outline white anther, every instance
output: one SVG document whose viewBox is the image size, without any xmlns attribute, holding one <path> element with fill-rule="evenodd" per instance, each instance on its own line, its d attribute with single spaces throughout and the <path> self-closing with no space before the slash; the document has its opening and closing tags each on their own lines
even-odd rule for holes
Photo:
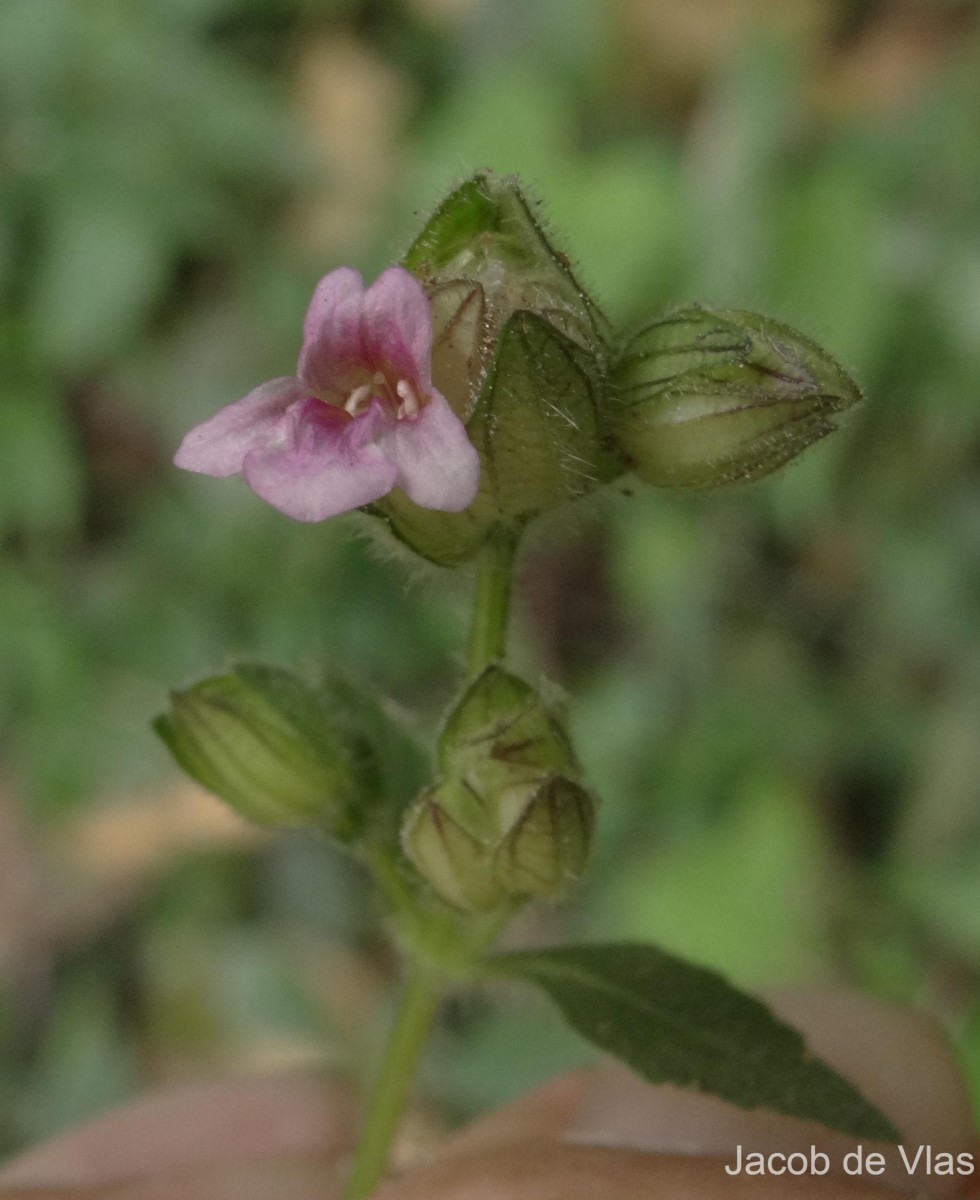
<svg viewBox="0 0 980 1200">
<path fill-rule="evenodd" d="M 365 406 L 365 402 L 369 398 L 371 391 L 370 385 L 362 385 L 353 391 L 343 406 L 345 410 L 352 416 L 358 416 Z"/>
<path fill-rule="evenodd" d="M 417 416 L 421 406 L 418 396 L 411 383 L 405 380 L 400 380 L 396 386 L 396 393 L 402 402 L 398 409 L 397 415 L 399 419 L 411 419 Z"/>
</svg>

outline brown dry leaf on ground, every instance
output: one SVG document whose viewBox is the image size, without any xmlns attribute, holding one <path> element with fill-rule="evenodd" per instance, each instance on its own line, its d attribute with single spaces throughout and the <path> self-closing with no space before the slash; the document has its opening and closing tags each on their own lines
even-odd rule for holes
<svg viewBox="0 0 980 1200">
<path fill-rule="evenodd" d="M 51 920 L 58 942 L 74 946 L 89 939 L 127 909 L 171 867 L 189 852 L 241 852 L 262 846 L 268 836 L 247 823 L 205 791 L 190 783 L 178 782 L 159 789 L 97 801 L 67 821 L 40 834 Z"/>
<path fill-rule="evenodd" d="M 913 99 L 952 58 L 976 18 L 976 13 L 958 5 L 899 3 L 882 4 L 851 36 L 840 37 L 847 27 L 845 7 L 818 0 L 666 0 L 654 4 L 646 0 L 614 0 L 628 90 L 647 102 L 670 108 L 685 108 L 749 38 L 761 38 L 799 48 L 802 62 L 813 72 L 813 102 L 819 114 L 834 117 L 854 111 L 882 113 Z"/>
<path fill-rule="evenodd" d="M 964 32 L 964 13 L 955 11 L 954 6 L 897 5 L 883 10 L 876 20 L 870 22 L 854 42 L 832 57 L 816 82 L 816 104 L 826 115 L 837 116 L 853 111 L 885 112 L 912 101 L 929 85 L 961 44 Z"/>
<path fill-rule="evenodd" d="M 479 0 L 406 0 L 408 6 L 423 19 L 442 26 L 450 26 L 460 23 L 477 9 Z"/>
<path fill-rule="evenodd" d="M 46 885 L 47 870 L 36 836 L 31 832 L 11 791 L 0 789 L 0 974 L 9 987 L 29 989 L 38 976 L 46 973 L 51 959 L 53 924 L 49 890 Z"/>
<path fill-rule="evenodd" d="M 87 809 L 75 819 L 60 826 L 53 850 L 61 862 L 89 881 L 112 886 L 134 885 L 170 866 L 178 856 L 189 851 L 255 848 L 268 838 L 204 790 L 191 783 L 179 782 L 158 790 L 103 801 Z"/>
<path fill-rule="evenodd" d="M 481 1120 L 443 1144 L 428 1161 L 390 1180 L 378 1191 L 376 1200 L 654 1200 L 882 1200 L 900 1195 L 866 1179 L 729 1177 L 722 1168 L 730 1160 L 733 1134 L 786 1150 L 786 1119 L 762 1111 L 746 1114 L 719 1106 L 681 1111 L 676 1089 L 648 1087 L 616 1076 L 617 1068 L 567 1076 Z M 221 1200 L 337 1200 L 353 1134 L 352 1107 L 348 1091 L 331 1082 L 292 1077 L 216 1081 L 168 1089 L 37 1147 L 0 1172 L 0 1200 Z M 815 1043 L 826 1037 L 836 1059 L 850 1061 L 857 1081 L 875 1096 L 887 1097 L 885 1107 L 911 1143 L 934 1136 L 977 1152 L 965 1096 L 945 1043 L 919 1016 L 863 997 L 798 992 L 778 1001 Z M 977 1196 L 978 1178 L 905 1180 L 923 1196 Z M 811 1128 L 798 1121 L 794 1137 L 811 1138 Z"/>
<path fill-rule="evenodd" d="M 357 248 L 366 244 L 374 234 L 401 164 L 400 135 L 414 101 L 408 79 L 383 61 L 375 52 L 349 35 L 333 34 L 310 41 L 303 49 L 296 68 L 295 88 L 297 113 L 317 163 L 322 166 L 323 182 L 300 202 L 292 224 L 303 251 L 318 261 L 357 259 Z"/>
<path fill-rule="evenodd" d="M 666 107 L 686 104 L 753 32 L 764 30 L 794 42 L 814 47 L 825 44 L 835 19 L 834 7 L 823 0 L 671 0 L 655 3 L 644 0 L 613 0 L 627 79 L 631 80 L 630 90 L 649 102 Z"/>
</svg>

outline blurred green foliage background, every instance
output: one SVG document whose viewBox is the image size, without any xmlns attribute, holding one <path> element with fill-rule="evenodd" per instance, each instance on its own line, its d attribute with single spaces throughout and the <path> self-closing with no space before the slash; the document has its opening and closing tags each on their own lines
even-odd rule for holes
<svg viewBox="0 0 980 1200">
<path fill-rule="evenodd" d="M 264 379 L 291 372 L 313 283 L 342 262 L 372 275 L 398 257 L 447 186 L 479 166 L 524 175 L 613 319 L 624 324 L 688 299 L 764 310 L 824 342 L 865 384 L 869 400 L 834 440 L 764 486 L 688 498 L 631 487 L 532 543 L 523 559 L 515 635 L 521 669 L 555 678 L 573 695 L 576 741 L 604 805 L 593 873 L 569 910 L 529 916 L 522 937 L 647 936 L 750 985 L 838 980 L 921 1004 L 945 1020 L 980 1091 L 980 42 L 976 4 L 909 0 L 0 0 L 0 1148 L 12 1149 L 159 1081 L 226 1069 L 372 1059 L 394 967 L 359 879 L 328 847 L 306 838 L 258 839 L 179 777 L 148 729 L 167 688 L 249 654 L 314 671 L 323 658 L 346 665 L 425 726 L 453 695 L 464 631 L 467 581 L 406 571 L 341 522 L 294 526 L 237 484 L 180 475 L 168 461 L 183 431 Z M 430 1124 L 460 1116 L 515 1092 L 584 1053 L 543 1011 L 476 999 L 453 1004 L 429 1061 Z"/>
</svg>

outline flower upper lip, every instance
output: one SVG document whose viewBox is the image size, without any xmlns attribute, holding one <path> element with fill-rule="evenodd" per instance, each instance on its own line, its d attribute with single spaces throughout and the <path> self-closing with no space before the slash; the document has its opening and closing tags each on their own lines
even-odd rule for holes
<svg viewBox="0 0 980 1200">
<path fill-rule="evenodd" d="M 358 272 L 343 267 L 325 276 L 317 286 L 304 323 L 304 337 L 296 376 L 267 382 L 186 434 L 174 460 L 179 467 L 219 477 L 241 473 L 254 492 L 287 515 L 303 521 L 318 521 L 374 501 L 398 486 L 419 506 L 457 512 L 472 504 L 479 486 L 480 460 L 460 421 L 443 395 L 433 387 L 431 372 L 432 323 L 429 303 L 419 283 L 402 267 L 389 268 L 366 290 Z"/>
</svg>

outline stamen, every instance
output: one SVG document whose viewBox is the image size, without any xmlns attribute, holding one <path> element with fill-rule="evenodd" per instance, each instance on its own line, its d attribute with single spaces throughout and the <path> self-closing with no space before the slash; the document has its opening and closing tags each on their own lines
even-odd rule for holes
<svg viewBox="0 0 980 1200">
<path fill-rule="evenodd" d="M 358 416 L 365 406 L 365 402 L 369 399 L 371 391 L 371 385 L 362 385 L 353 391 L 343 406 L 345 411 L 354 417 Z"/>
<path fill-rule="evenodd" d="M 396 393 L 402 402 L 398 409 L 397 414 L 398 419 L 412 419 L 418 415 L 421 406 L 418 395 L 410 382 L 405 380 L 400 380 L 396 386 Z"/>
</svg>

